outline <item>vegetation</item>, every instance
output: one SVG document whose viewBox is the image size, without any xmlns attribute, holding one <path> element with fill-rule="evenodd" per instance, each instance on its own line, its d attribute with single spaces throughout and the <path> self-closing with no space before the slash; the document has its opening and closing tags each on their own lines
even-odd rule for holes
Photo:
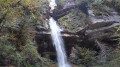
<svg viewBox="0 0 120 67">
<path fill-rule="evenodd" d="M 35 1 L 31 0 L 0 0 L 0 66 L 7 66 L 24 67 L 44 67 L 48 65 L 49 64 L 47 60 L 47 59 L 44 58 L 38 53 L 36 43 L 35 45 L 34 38 L 35 34 L 31 32 L 35 30 L 35 28 L 37 24 L 38 24 L 36 20 L 41 20 L 38 22 L 42 22 L 43 18 L 42 20 L 38 18 L 37 19 L 38 15 L 36 13 L 38 8 L 42 7 L 39 5 L 40 1 L 34 0 Z"/>
<path fill-rule="evenodd" d="M 45 27 L 45 24 L 47 24 L 48 20 L 46 20 L 49 16 L 47 15 L 47 11 L 49 11 L 49 7 L 48 0 L 0 0 L 0 67 L 2 66 L 11 67 L 13 66 L 18 67 L 50 67 L 56 66 L 56 60 L 54 60 L 52 61 L 50 57 L 47 58 L 38 53 L 38 47 L 35 40 L 36 33 L 33 31 L 36 31 L 36 28 L 41 27 Z M 70 62 L 80 67 L 90 66 L 93 67 L 120 67 L 120 37 L 120 27 L 117 27 L 113 29 L 117 32 L 112 33 L 112 36 L 118 36 L 117 41 L 119 41 L 119 44 L 114 44 L 118 46 L 116 47 L 107 46 L 107 50 L 112 50 L 109 55 L 109 53 L 106 54 L 108 55 L 105 62 L 101 62 L 101 53 L 98 51 L 94 50 L 84 47 L 78 46 L 74 46 L 74 47 L 77 52 L 74 52 L 75 56 L 76 57 L 69 57 Z M 71 13 L 59 19 L 58 21 L 61 27 L 68 31 L 75 33 L 76 32 L 81 30 L 87 26 L 89 26 L 91 23 L 90 19 L 79 10 L 77 9 L 75 10 L 71 10 Z M 93 9 L 96 16 L 109 15 L 110 11 L 112 11 L 112 9 L 110 8 L 113 8 L 120 12 L 120 1 L 118 0 L 115 1 L 113 7 L 111 7 L 111 6 L 112 0 L 91 0 L 90 3 L 91 5 L 92 3 L 92 8 L 90 9 Z M 76 3 L 78 4 L 83 0 L 76 0 Z M 64 4 L 64 0 L 61 1 L 62 5 Z M 79 45 L 81 44 L 76 44 Z"/>
<path fill-rule="evenodd" d="M 29 44 L 23 47 L 25 48 L 20 52 L 21 51 L 16 51 L 16 46 L 15 48 L 14 44 L 7 43 L 3 42 L 4 43 L 0 43 L 1 48 L 0 46 L 0 53 L 1 51 L 0 56 L 0 65 L 3 66 L 10 66 L 25 67 L 37 67 L 46 66 L 44 65 L 48 64 L 46 59 L 41 57 L 37 52 L 36 48 L 33 44 Z"/>
</svg>

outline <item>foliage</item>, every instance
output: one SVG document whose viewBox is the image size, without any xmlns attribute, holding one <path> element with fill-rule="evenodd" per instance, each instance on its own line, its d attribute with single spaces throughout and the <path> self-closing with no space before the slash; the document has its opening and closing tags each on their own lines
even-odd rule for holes
<svg viewBox="0 0 120 67">
<path fill-rule="evenodd" d="M 96 51 L 93 51 L 83 47 L 76 46 L 75 49 L 78 51 L 76 52 L 75 53 L 75 57 L 71 59 L 73 60 L 72 63 L 74 63 L 80 66 L 82 65 L 85 66 L 91 66 L 96 63 L 96 56 L 95 58 Z"/>
<path fill-rule="evenodd" d="M 120 12 L 120 1 L 118 0 L 116 0 L 115 5 L 116 10 L 119 12 Z"/>
<path fill-rule="evenodd" d="M 116 27 L 115 30 L 116 28 L 116 33 L 115 31 L 114 36 L 117 36 L 119 38 L 115 39 L 119 41 L 119 43 L 118 43 L 116 48 L 112 48 L 112 51 L 106 54 L 108 54 L 108 55 L 107 59 L 108 57 L 106 64 L 102 65 L 98 65 L 101 67 L 119 67 L 120 65 L 119 66 L 120 62 L 119 64 L 120 60 L 120 37 L 119 39 L 120 35 L 120 27 Z M 107 48 L 110 49 L 110 48 L 111 47 Z M 110 53 L 110 54 L 109 55 L 109 53 Z"/>
<path fill-rule="evenodd" d="M 16 47 L 12 44 L 8 42 L 0 42 L 0 47 L 1 45 L 0 50 L 0 65 L 3 66 L 9 66 L 10 65 L 20 67 L 44 67 L 48 65 L 47 59 L 43 58 L 39 55 L 35 46 L 31 43 L 27 44 L 23 50 L 24 51 L 18 52 L 20 51 L 16 51 Z"/>
<path fill-rule="evenodd" d="M 49 58 L 45 58 L 41 57 L 37 50 L 37 47 L 34 41 L 34 39 L 35 33 L 33 33 L 35 28 L 38 26 L 44 26 L 47 17 L 45 16 L 46 12 L 49 8 L 48 5 L 49 5 L 47 0 L 0 0 L 0 66 L 6 66 L 25 67 L 49 67 L 48 65 L 52 64 L 51 63 L 49 60 Z M 74 11 L 75 10 L 71 10 L 71 13 L 59 19 L 60 25 L 61 25 L 67 30 L 73 32 L 75 32 L 85 27 L 85 26 L 90 24 L 90 21 L 87 21 L 90 19 L 86 19 L 86 16 L 78 10 Z M 74 59 L 74 63 L 80 66 L 84 65 L 85 66 L 93 66 L 104 67 L 101 65 L 99 65 L 99 60 L 96 58 L 100 56 L 95 56 L 96 52 L 88 49 L 77 46 L 75 47 L 77 50 L 76 56 Z M 107 14 L 110 10 L 108 7 L 103 5 L 105 1 L 106 0 L 93 0 L 93 5 L 95 10 L 96 15 L 98 15 Z M 118 48 L 117 48 L 113 51 L 113 55 L 111 55 L 109 60 L 104 66 L 106 67 L 110 66 L 114 67 L 118 67 L 114 65 L 118 65 L 120 61 L 120 45 L 118 45 Z M 118 0 L 116 0 L 115 8 L 119 11 L 120 9 L 120 1 Z M 116 34 L 120 36 L 120 27 L 118 27 L 116 33 Z M 78 4 L 83 0 L 76 0 L 76 3 Z M 62 0 L 62 5 L 63 5 L 65 0 Z M 119 40 L 120 42 L 120 39 L 118 39 Z"/>
<path fill-rule="evenodd" d="M 119 66 L 120 62 L 120 49 L 118 47 L 117 49 L 113 51 L 113 55 L 110 57 L 111 59 L 106 65 L 105 63 L 105 67 L 119 67 L 120 65 Z"/>
<path fill-rule="evenodd" d="M 8 43 L 4 42 L 0 42 L 0 65 L 2 66 L 10 63 L 7 62 L 10 62 L 14 57 L 14 53 L 16 48 Z"/>
<path fill-rule="evenodd" d="M 120 10 L 120 0 L 102 0 L 105 2 L 102 4 L 109 6 L 111 8 L 116 9 L 114 10 L 118 11 L 119 14 Z"/>
<path fill-rule="evenodd" d="M 93 0 L 92 5 L 92 9 L 94 10 L 94 14 L 98 17 L 103 17 L 103 15 L 106 16 L 108 16 L 110 13 L 111 12 L 113 11 L 109 5 L 108 7 L 108 2 L 111 6 L 112 3 L 111 2 L 113 1 L 109 0 Z M 109 1 L 110 1 L 110 2 L 109 3 Z M 112 4 L 112 6 L 113 6 L 113 5 Z"/>
<path fill-rule="evenodd" d="M 101 0 L 94 0 L 93 3 L 97 5 L 103 5 L 101 4 L 105 1 Z"/>
<path fill-rule="evenodd" d="M 26 44 L 28 40 L 27 39 L 33 40 L 31 39 L 35 36 L 31 36 L 30 31 L 33 31 L 34 29 L 34 25 L 36 24 L 35 21 L 36 20 L 35 15 L 33 12 L 33 7 L 34 9 L 37 5 L 35 4 L 38 2 L 34 3 L 34 1 L 30 0 L 28 0 L 24 2 L 24 0 L 14 0 L 16 1 L 10 0 L 1 0 L 0 2 L 1 8 L 0 6 L 1 11 L 0 12 L 1 16 L 5 16 L 4 15 L 6 12 L 5 18 L 1 20 L 5 20 L 0 22 L 1 23 L 0 26 L 1 34 L 4 34 L 0 36 L 1 38 L 3 37 L 7 37 L 3 39 L 6 39 L 10 41 L 15 44 L 16 47 L 21 50 L 22 49 L 20 48 Z"/>
<path fill-rule="evenodd" d="M 72 10 L 71 13 L 70 13 L 67 15 L 59 19 L 59 22 L 62 27 L 64 27 L 64 29 L 71 32 L 75 32 L 81 29 L 90 24 L 90 22 L 88 18 L 79 10 L 76 9 L 76 11 Z"/>
<path fill-rule="evenodd" d="M 46 1 L 44 0 L 26 0 L 0 0 L 0 66 L 7 66 L 24 67 L 44 67 L 48 65 L 48 60 L 46 58 L 42 58 L 39 53 L 38 55 L 37 49 L 35 45 L 34 38 L 35 34 L 33 32 L 37 24 L 37 22 L 42 23 L 44 22 L 42 17 L 42 13 L 41 13 L 38 15 L 37 11 L 43 12 L 41 11 L 44 9 L 41 9 L 42 3 Z M 38 16 L 41 18 L 40 20 L 38 17 Z M 39 10 L 40 8 L 41 10 Z M 38 7 L 38 10 L 37 9 Z"/>
<path fill-rule="evenodd" d="M 119 26 L 114 29 L 116 29 L 116 33 L 115 31 L 114 35 L 119 37 L 119 38 L 116 39 L 119 41 L 119 43 L 120 44 L 120 26 Z M 120 45 L 119 45 L 117 46 L 120 47 Z"/>
</svg>

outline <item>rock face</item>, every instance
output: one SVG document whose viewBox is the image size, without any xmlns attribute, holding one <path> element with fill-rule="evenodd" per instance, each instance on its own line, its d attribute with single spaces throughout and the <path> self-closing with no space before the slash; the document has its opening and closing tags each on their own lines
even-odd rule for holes
<svg viewBox="0 0 120 67">
<path fill-rule="evenodd" d="M 35 39 L 38 45 L 38 51 L 42 56 L 46 56 L 47 54 L 50 55 L 51 58 L 53 59 L 55 59 L 55 49 L 53 45 L 52 44 L 51 33 L 50 32 L 46 30 L 41 30 L 43 31 L 38 31 L 36 34 L 36 35 Z M 66 32 L 64 32 L 66 31 L 62 32 L 62 36 L 64 40 L 64 43 L 67 45 L 65 45 L 67 53 L 67 55 L 69 55 L 71 51 L 72 46 L 75 46 L 73 44 L 77 43 L 77 41 L 79 37 L 79 36 L 74 33 Z M 42 45 L 41 46 L 41 44 L 42 44 Z M 53 57 L 54 55 L 54 58 Z"/>
<path fill-rule="evenodd" d="M 76 5 L 74 0 L 68 0 L 64 3 L 66 4 L 62 7 L 64 8 L 60 8 L 59 9 L 60 5 L 56 6 L 59 7 L 55 9 L 54 8 L 53 13 L 48 12 L 48 16 L 49 15 L 55 19 L 56 20 L 57 20 L 66 15 L 70 13 L 73 8 L 75 10 L 76 9 L 80 10 L 85 14 L 88 16 L 89 14 L 88 13 L 87 4 L 88 6 L 87 2 L 84 1 L 80 4 Z"/>
<path fill-rule="evenodd" d="M 108 43 L 110 47 L 110 43 L 111 42 L 113 42 L 113 44 L 111 44 L 111 46 L 114 44 L 117 44 L 118 43 L 117 39 L 116 41 L 112 41 L 112 39 L 120 38 L 118 37 L 108 37 L 111 36 L 114 31 L 113 28 L 117 26 L 120 26 L 120 24 L 116 22 L 104 22 L 102 23 L 96 23 L 86 27 L 86 28 L 83 29 L 75 33 L 67 32 L 68 31 L 64 31 L 60 32 L 62 33 L 62 36 L 64 40 L 65 46 L 67 53 L 68 57 L 71 53 L 71 51 L 74 46 L 77 45 L 81 47 L 88 48 L 92 50 L 99 51 L 100 49 L 100 47 L 96 45 L 96 40 L 100 40 L 100 41 Z M 48 54 L 51 59 L 55 59 L 55 50 L 53 45 L 52 44 L 51 38 L 51 34 L 49 30 L 46 30 L 42 28 L 40 28 L 39 31 L 36 32 L 36 36 L 35 39 L 38 45 L 38 52 L 43 56 L 47 56 Z"/>
<path fill-rule="evenodd" d="M 90 14 L 88 17 L 87 9 L 84 9 L 84 7 L 86 8 L 85 4 L 83 2 L 83 5 L 79 5 L 79 6 L 74 4 L 74 2 L 73 1 L 71 6 L 68 1 L 65 5 L 66 6 L 62 6 L 59 2 L 59 6 L 55 9 L 53 13 L 49 13 L 48 11 L 48 15 L 52 16 L 56 20 L 57 20 L 60 25 L 60 26 L 64 28 L 64 31 L 61 32 L 64 40 L 66 50 L 69 57 L 72 57 L 72 60 L 70 59 L 71 61 L 73 60 L 73 62 L 76 60 L 76 54 L 83 54 L 75 48 L 75 46 L 79 46 L 79 47 L 95 51 L 97 52 L 96 55 L 101 54 L 101 58 L 102 56 L 104 60 L 101 60 L 101 62 L 106 61 L 106 56 L 103 57 L 103 54 L 104 56 L 106 52 L 107 54 L 106 47 L 111 48 L 116 48 L 116 44 L 118 44 L 118 42 L 119 41 L 115 40 L 119 38 L 119 36 L 113 36 L 113 34 L 115 31 L 114 27 L 120 26 L 119 19 L 120 18 L 114 14 L 116 13 L 114 13 L 109 15 L 107 14 L 109 13 L 101 13 L 101 10 L 100 13 L 94 13 L 94 10 L 92 14 L 96 14 L 92 16 Z M 36 35 L 35 39 L 36 41 L 38 46 L 38 50 L 40 54 L 44 57 L 44 56 L 48 57 L 53 60 L 56 60 L 56 53 L 53 45 L 52 44 L 51 37 L 50 33 L 51 34 L 49 29 L 38 29 Z M 96 15 L 104 15 L 102 14 L 106 14 L 107 16 L 100 18 L 96 17 Z M 91 21 L 88 19 L 93 19 L 93 21 Z M 90 23 L 94 21 L 96 22 L 94 23 Z M 87 18 L 88 20 L 86 23 Z M 74 61 L 73 59 L 75 58 L 75 60 Z M 118 18 L 116 20 L 116 17 Z M 65 31 L 66 29 L 67 31 L 67 32 Z M 81 58 L 81 57 L 82 56 L 78 57 Z M 90 62 L 89 60 L 88 64 Z M 115 19 L 110 19 L 113 18 Z M 99 23 L 98 22 L 99 19 Z M 87 66 L 89 67 L 89 65 Z"/>
<path fill-rule="evenodd" d="M 65 46 L 67 53 L 67 54 L 70 58 L 71 54 L 73 58 L 75 56 L 75 52 L 78 53 L 75 47 L 76 46 L 80 46 L 78 47 L 85 48 L 91 50 L 93 50 L 97 52 L 97 55 L 105 51 L 107 49 L 104 47 L 108 46 L 112 48 L 115 48 L 118 43 L 118 39 L 117 41 L 116 39 L 120 38 L 119 36 L 113 36 L 113 34 L 115 31 L 114 27 L 120 26 L 119 20 L 109 20 L 114 17 L 113 16 L 109 16 L 105 18 L 100 19 L 99 24 L 96 15 L 92 16 L 87 14 L 91 12 L 88 12 L 86 5 L 88 4 L 85 2 L 84 1 L 81 5 L 79 4 L 75 5 L 74 2 L 72 2 L 72 0 L 69 1 L 73 3 L 72 4 L 72 5 L 68 3 L 65 4 L 65 6 L 62 6 L 60 2 L 59 5 L 56 9 L 55 9 L 53 13 L 47 12 L 48 13 L 47 15 L 51 16 L 56 20 L 59 22 L 57 23 L 61 25 L 60 26 L 64 28 L 64 31 L 61 31 L 63 39 L 64 39 Z M 52 46 L 51 34 L 49 29 L 39 28 L 36 31 L 36 35 L 35 40 L 38 46 L 38 51 L 41 55 L 42 56 L 48 57 L 53 60 L 56 60 L 56 54 L 53 44 Z M 95 19 L 95 23 L 92 22 L 94 21 Z M 100 49 L 103 48 L 105 49 Z M 93 15 L 93 14 L 95 13 L 91 14 Z M 93 21 L 91 21 L 92 19 Z M 103 43 L 105 44 L 102 44 Z"/>
</svg>

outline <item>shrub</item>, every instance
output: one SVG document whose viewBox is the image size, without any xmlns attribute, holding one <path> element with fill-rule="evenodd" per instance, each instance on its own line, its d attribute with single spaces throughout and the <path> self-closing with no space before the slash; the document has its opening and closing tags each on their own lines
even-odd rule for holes
<svg viewBox="0 0 120 67">
<path fill-rule="evenodd" d="M 78 51 L 75 53 L 75 57 L 73 59 L 72 57 L 70 58 L 74 60 L 72 62 L 80 66 L 82 65 L 87 66 L 91 66 L 96 63 L 95 56 L 96 52 L 94 51 L 92 51 L 86 48 L 76 46 L 75 49 Z"/>
<path fill-rule="evenodd" d="M 118 0 L 116 0 L 115 4 L 115 8 L 119 13 L 120 11 L 120 1 Z"/>
<path fill-rule="evenodd" d="M 31 43 L 30 45 L 30 43 L 26 45 L 24 49 L 21 51 L 16 51 L 16 47 L 12 44 L 5 42 L 1 43 L 3 42 L 0 42 L 0 47 L 1 45 L 0 50 L 0 66 L 9 66 L 10 65 L 18 67 L 44 67 L 48 65 L 49 65 L 49 61 L 45 58 L 41 57 L 38 53 L 36 47 Z"/>
<path fill-rule="evenodd" d="M 15 50 L 16 50 L 15 46 L 11 45 L 10 43 L 4 42 L 0 42 L 0 66 L 3 66 L 11 64 L 14 57 L 15 57 L 14 54 Z"/>
<path fill-rule="evenodd" d="M 101 4 L 105 1 L 103 0 L 94 0 L 93 3 L 94 4 L 99 5 L 103 5 Z"/>
</svg>

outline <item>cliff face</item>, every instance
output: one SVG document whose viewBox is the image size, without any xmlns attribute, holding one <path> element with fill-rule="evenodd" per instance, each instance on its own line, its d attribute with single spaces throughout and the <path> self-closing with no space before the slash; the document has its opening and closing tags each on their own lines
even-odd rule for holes
<svg viewBox="0 0 120 67">
<path fill-rule="evenodd" d="M 68 58 L 71 64 L 75 67 L 92 67 L 97 66 L 101 67 L 105 66 L 106 67 L 110 66 L 115 67 L 119 67 L 119 63 L 120 51 L 119 49 L 120 45 L 119 46 L 120 38 L 120 20 L 119 11 L 120 1 L 116 0 L 66 0 L 68 1 L 60 0 L 56 2 L 59 4 L 54 11 L 54 13 L 50 13 L 49 11 L 50 9 L 47 0 L 25 0 L 27 1 L 21 0 L 16 0 L 13 2 L 12 0 L 6 1 L 1 0 L 0 3 L 0 55 L 0 66 L 6 66 L 27 67 L 32 67 L 30 66 L 39 67 L 49 67 L 51 64 L 51 67 L 56 67 L 56 52 L 52 43 L 51 39 L 51 35 L 48 23 L 49 23 L 48 19 L 51 15 L 55 19 L 61 28 L 62 30 L 62 36 L 64 40 L 66 50 Z M 71 1 L 72 5 L 68 3 Z"/>
<path fill-rule="evenodd" d="M 119 39 L 118 30 L 116 34 L 116 28 L 117 26 L 117 30 L 120 25 L 119 18 L 119 14 L 116 10 L 116 6 L 112 7 L 109 6 L 111 5 L 107 5 L 114 2 L 110 1 L 102 1 L 98 2 L 93 0 L 90 1 L 87 1 L 89 8 L 88 6 L 88 10 L 89 16 L 84 13 L 81 9 L 75 8 L 76 9 L 69 8 L 71 9 L 67 10 L 69 12 L 60 16 L 58 20 L 57 18 L 58 23 L 61 27 L 63 30 L 62 36 L 64 40 L 65 44 L 65 49 L 66 47 L 67 54 L 71 63 L 82 66 L 81 64 L 83 64 L 85 66 L 99 66 L 99 64 L 102 64 L 104 66 L 110 65 L 109 64 L 113 60 L 109 58 L 113 56 L 112 54 L 116 53 L 116 49 L 118 49 Z M 48 56 L 50 59 L 55 60 L 55 52 L 54 47 L 52 47 L 50 36 L 50 32 L 48 31 L 42 30 L 37 32 L 44 32 L 46 33 L 42 33 L 42 37 L 41 34 L 36 34 L 36 40 L 39 45 L 39 47 L 38 49 L 40 54 L 41 52 L 42 56 Z M 54 15 L 57 15 L 57 11 L 60 11 L 59 10 L 58 8 L 58 10 L 56 10 L 56 14 Z M 41 46 L 40 48 L 40 44 L 45 44 Z M 62 6 L 60 9 L 61 10 L 62 12 Z M 43 46 L 46 44 L 47 44 L 47 46 Z M 107 63 L 109 63 L 105 65 L 103 64 Z M 63 6 L 64 6 L 64 4 L 60 5 Z M 115 19 L 110 19 L 113 18 Z M 111 60 L 111 61 L 107 61 L 110 60 Z M 115 3 L 117 3 L 116 1 Z M 91 12 L 92 10 L 92 14 Z M 117 15 L 117 19 L 116 17 Z M 41 29 L 40 27 L 39 29 Z M 44 50 L 45 48 L 46 50 Z M 68 36 L 65 36 L 66 35 Z"/>
</svg>

